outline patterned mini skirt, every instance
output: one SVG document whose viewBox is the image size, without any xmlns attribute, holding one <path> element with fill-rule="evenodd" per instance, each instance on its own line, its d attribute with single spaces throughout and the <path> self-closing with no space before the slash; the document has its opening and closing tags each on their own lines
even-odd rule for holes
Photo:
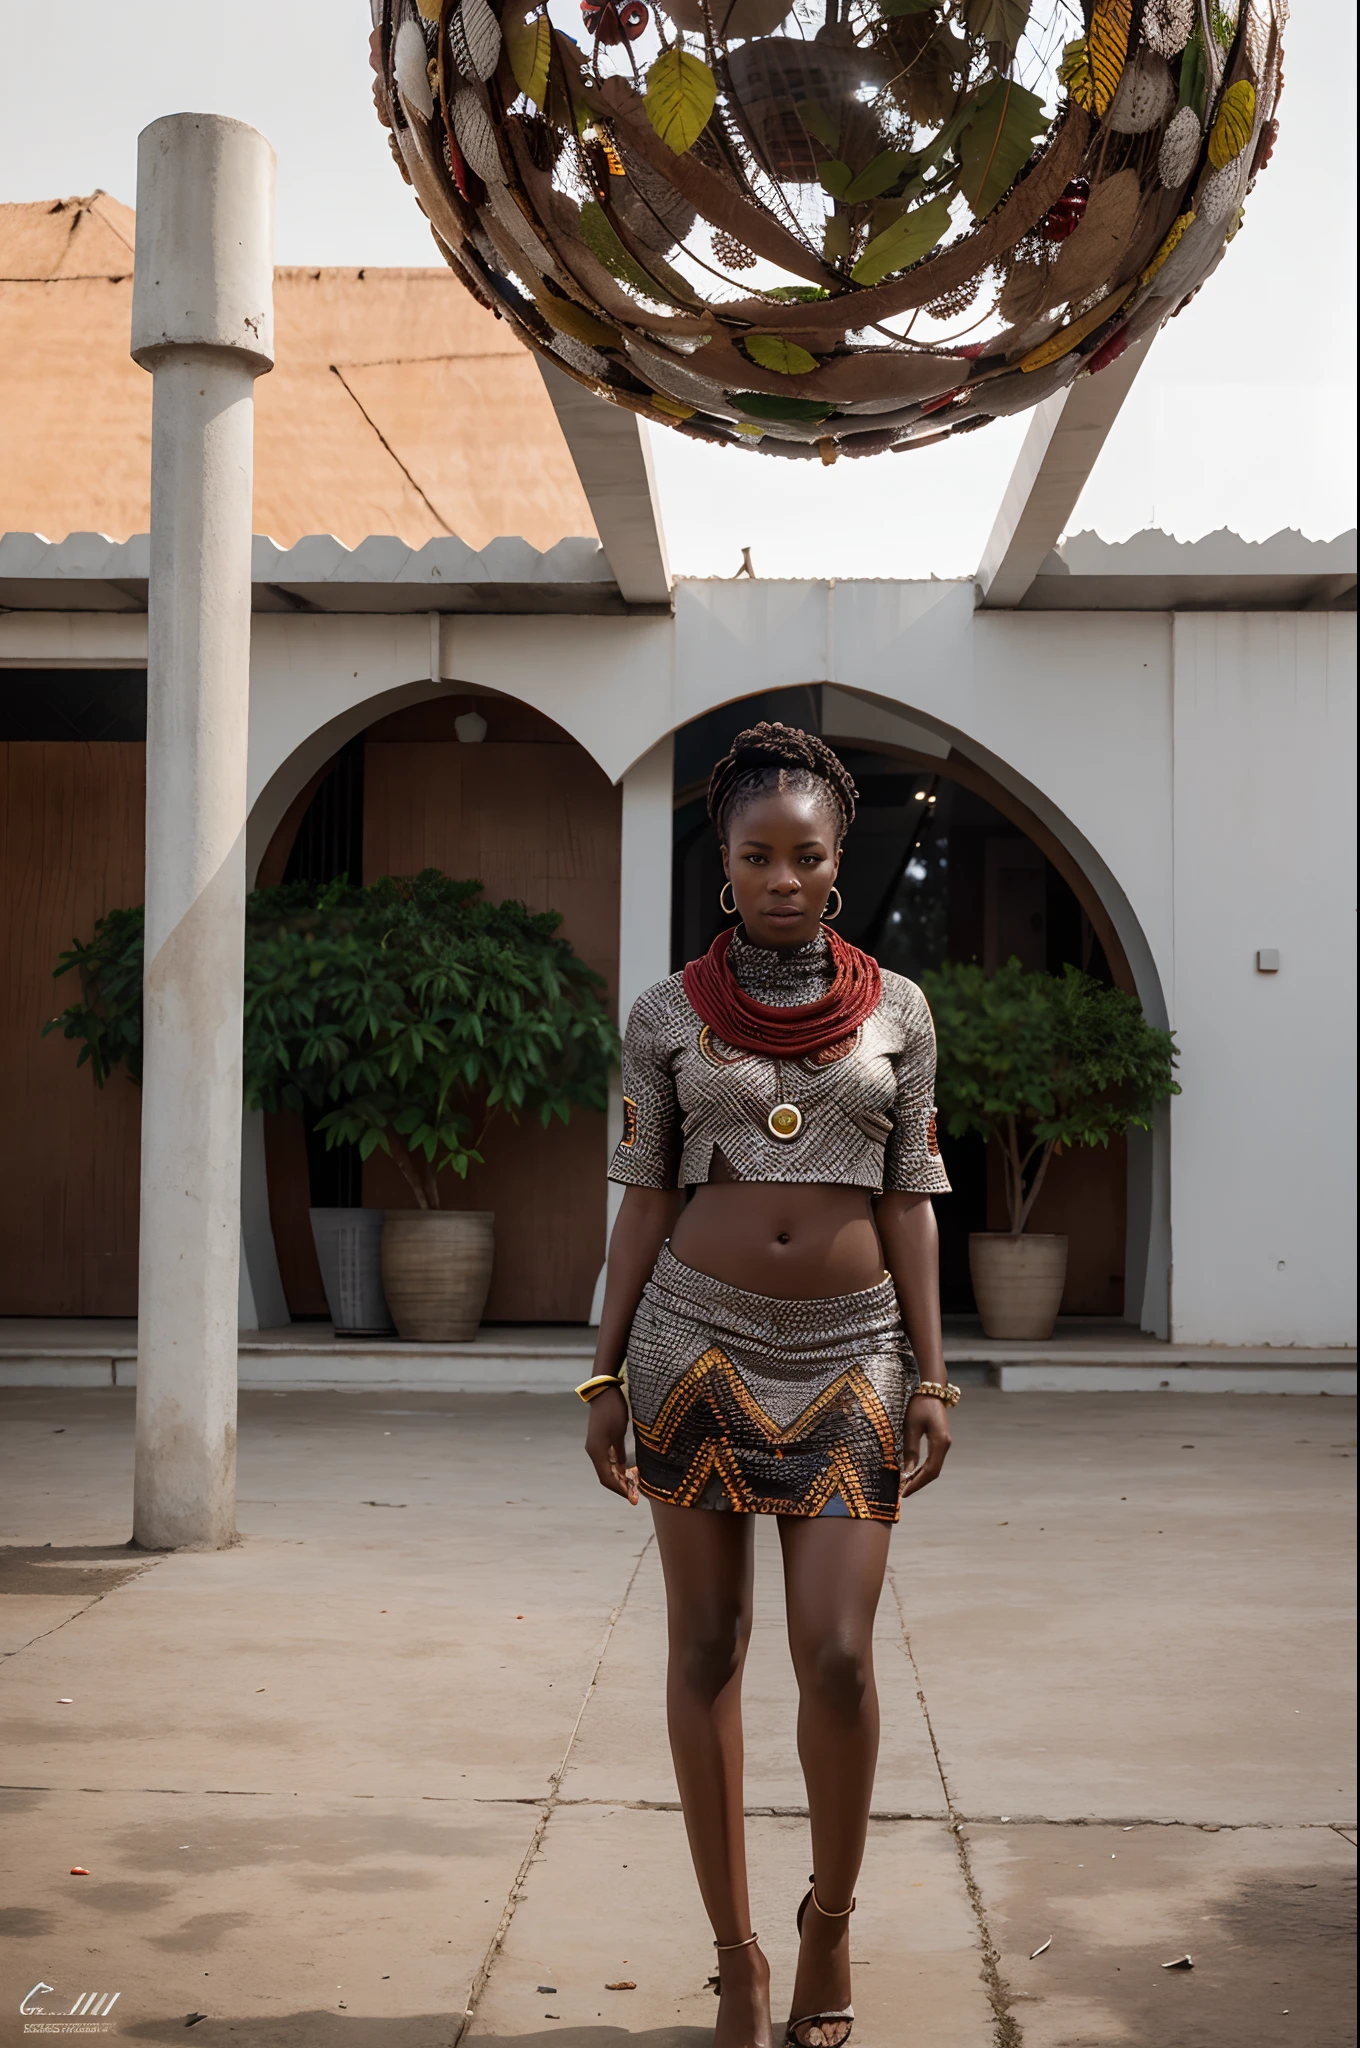
<svg viewBox="0 0 1360 2048">
<path fill-rule="evenodd" d="M 891 1280 L 851 1294 L 810 1300 L 791 1300 L 753 1293 L 712 1278 L 678 1261 L 664 1245 L 643 1294 L 630 1333 L 626 1369 L 640 1490 L 651 1499 L 681 1506 L 793 1516 L 833 1515 L 895 1523 L 898 1517 L 904 1415 L 909 1394 L 919 1380 Z"/>
</svg>

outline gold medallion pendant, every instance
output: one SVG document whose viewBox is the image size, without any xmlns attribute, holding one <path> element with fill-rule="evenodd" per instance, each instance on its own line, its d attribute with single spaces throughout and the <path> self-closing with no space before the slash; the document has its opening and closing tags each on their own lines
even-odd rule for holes
<svg viewBox="0 0 1360 2048">
<path fill-rule="evenodd" d="M 802 1111 L 793 1103 L 780 1103 L 770 1111 L 767 1121 L 767 1128 L 774 1138 L 786 1141 L 797 1137 L 803 1125 Z"/>
</svg>

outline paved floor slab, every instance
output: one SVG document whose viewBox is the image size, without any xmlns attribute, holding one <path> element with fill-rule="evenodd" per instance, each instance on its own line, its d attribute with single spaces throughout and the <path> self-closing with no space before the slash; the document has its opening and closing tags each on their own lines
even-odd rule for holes
<svg viewBox="0 0 1360 2048">
<path fill-rule="evenodd" d="M 195 2040 L 230 2039 L 236 2048 L 331 2048 L 357 2022 L 403 2020 L 402 2048 L 448 2048 L 538 1818 L 532 1809 L 497 1810 L 475 1802 L 398 1802 L 375 1798 L 2 1791 L 4 1896 L 12 1902 L 3 1914 L 6 1993 L 0 2040 L 20 2039 L 19 1999 L 41 1981 L 53 1990 L 29 2003 L 66 2014 L 84 1991 L 118 1991 L 118 2035 L 129 2040 L 184 2039 L 188 2015 L 202 2012 Z"/>
<path fill-rule="evenodd" d="M 692 1877 L 681 1815 L 622 1808 L 557 1808 L 467 2043 L 512 2042 L 523 2048 L 553 2041 L 575 2048 L 606 2048 L 620 2040 L 653 2048 L 698 2048 L 711 2039 L 714 2003 L 708 1981 L 716 1962 Z M 942 1823 L 914 1822 L 872 1825 L 855 1918 L 857 2048 L 897 2048 L 910 2036 L 938 2048 L 990 2048 L 994 2020 L 979 1966 L 978 1933 L 952 1837 Z M 753 1916 L 771 1963 L 776 1995 L 787 2006 L 796 1954 L 795 1910 L 806 1886 L 807 1826 L 790 1818 L 752 1817 L 748 1823 Z M 611 1992 L 605 1987 L 622 1981 L 637 1988 Z"/>
<path fill-rule="evenodd" d="M 909 1502 L 893 1564 L 953 1796 L 974 1817 L 1105 1818 L 1290 1823 L 1355 1819 L 1353 1718 L 1355 1409 L 1353 1401 L 1210 1398 L 1003 1396 L 981 1392 L 961 1407 L 946 1480 Z"/>
<path fill-rule="evenodd" d="M 672 1804 L 678 1797 L 666 1737 L 661 1681 L 667 1657 L 664 1590 L 654 1544 L 644 1558 L 574 1745 L 565 1787 L 569 1797 Z M 756 1532 L 756 1579 L 752 1641 L 743 1683 L 747 1804 L 752 1807 L 805 1808 L 806 1796 L 796 1751 L 796 1688 L 785 1631 L 780 1550 L 776 1526 L 764 1518 Z M 874 1809 L 883 1813 L 943 1816 L 943 1792 L 896 1604 L 890 1595 L 881 1603 L 875 1634 L 875 1663 L 883 1716 L 883 1733 Z"/>
<path fill-rule="evenodd" d="M 602 1494 L 582 1455 L 580 1408 L 568 1398 L 246 1394 L 240 1411 L 241 1545 L 227 1553 L 150 1558 L 127 1552 L 133 1413 L 127 1393 L 33 1390 L 0 1393 L 0 1725 L 5 1780 L 0 2042 L 21 2039 L 18 2003 L 33 1982 L 119 1991 L 123 2039 L 229 2041 L 248 2048 L 454 2048 L 472 1986 L 476 2039 L 593 2048 L 701 2048 L 712 2021 L 708 1949 L 665 1748 L 661 1596 L 648 1516 Z M 1263 2048 L 1278 2041 L 1339 2048 L 1354 1814 L 1348 1561 L 1355 1430 L 1352 1402 L 1000 1396 L 970 1388 L 945 1484 L 912 1501 L 897 1534 L 877 1648 L 888 1725 L 855 1939 L 863 2048 Z M 792 1965 L 792 1913 L 809 1869 L 774 1532 L 762 1526 L 748 1708 L 752 1861 L 761 1925 L 785 1989 Z M 1012 1999 L 1000 2029 L 988 1997 L 985 1922 Z M 978 1889 L 970 1899 L 946 1815 L 947 1780 Z M 1197 1956 L 1194 1973 L 1159 1973 L 1178 1945 Z M 540 1982 L 575 2001 L 550 2021 Z"/>
<path fill-rule="evenodd" d="M 1021 1827 L 966 1829 L 969 1851 L 1025 2048 L 1237 2048 L 1350 2048 L 1355 2039 L 1355 1851 L 1330 1828 L 1205 1830 L 1183 1827 Z M 1188 1953 L 1194 1967 L 1163 1968 Z"/>
</svg>

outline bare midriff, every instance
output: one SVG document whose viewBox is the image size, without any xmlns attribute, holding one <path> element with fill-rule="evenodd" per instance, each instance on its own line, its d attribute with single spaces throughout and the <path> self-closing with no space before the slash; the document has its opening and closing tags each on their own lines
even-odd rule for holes
<svg viewBox="0 0 1360 2048">
<path fill-rule="evenodd" d="M 785 1299 L 819 1299 L 876 1287 L 885 1278 L 885 1264 L 868 1189 L 841 1185 L 756 1183 L 716 1179 L 695 1188 L 671 1232 L 670 1247 L 677 1260 L 719 1281 L 753 1292 Z"/>
</svg>

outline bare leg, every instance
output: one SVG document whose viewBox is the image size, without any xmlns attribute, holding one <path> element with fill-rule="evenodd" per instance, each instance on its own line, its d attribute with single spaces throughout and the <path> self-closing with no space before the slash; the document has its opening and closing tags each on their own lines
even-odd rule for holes
<svg viewBox="0 0 1360 2048">
<path fill-rule="evenodd" d="M 751 1933 L 744 1832 L 741 1680 L 750 1635 L 753 1570 L 753 1518 L 728 1512 L 680 1508 L 652 1502 L 667 1595 L 669 1650 L 666 1705 L 671 1746 L 689 1843 L 703 1901 L 719 1944 L 740 1943 Z M 723 1987 L 714 2048 L 770 2048 L 769 1971 L 758 1945 L 723 1953 L 718 1962 Z"/>
<path fill-rule="evenodd" d="M 789 1639 L 799 1686 L 798 1740 L 809 1804 L 817 1898 L 836 1918 L 825 1918 L 810 1906 L 806 1915 L 790 2017 L 844 2008 L 851 2001 L 849 1916 L 842 1913 L 851 1903 L 864 1849 L 879 1741 L 879 1712 L 873 1665 L 872 1630 L 888 1555 L 891 1525 L 839 1517 L 781 1518 Z"/>
</svg>

